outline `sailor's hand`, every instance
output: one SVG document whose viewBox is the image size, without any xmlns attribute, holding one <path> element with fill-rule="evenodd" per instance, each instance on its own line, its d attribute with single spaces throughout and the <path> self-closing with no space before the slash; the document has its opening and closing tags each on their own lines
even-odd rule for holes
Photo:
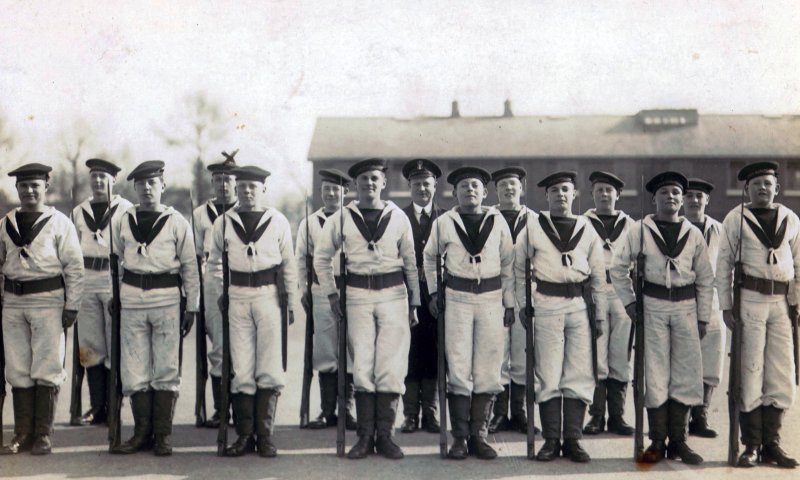
<svg viewBox="0 0 800 480">
<path fill-rule="evenodd" d="M 196 312 L 190 312 L 188 311 L 184 313 L 181 323 L 181 336 L 186 337 L 191 330 L 194 323 L 195 319 Z"/>
<path fill-rule="evenodd" d="M 602 337 L 604 333 L 603 328 L 603 323 L 605 322 L 600 321 L 596 321 L 596 336 L 598 339 Z"/>
<path fill-rule="evenodd" d="M 110 315 L 113 316 L 114 316 L 116 312 L 115 304 L 113 301 L 109 301 L 108 304 L 107 309 Z"/>
<path fill-rule="evenodd" d="M 429 311 L 433 317 L 437 317 L 438 315 L 438 306 L 437 293 L 432 293 L 430 296 L 431 299 L 429 303 Z"/>
<path fill-rule="evenodd" d="M 288 323 L 289 325 L 293 325 L 295 320 L 293 310 L 289 310 L 288 313 Z"/>
<path fill-rule="evenodd" d="M 630 304 L 625 307 L 625 310 L 627 314 L 633 323 L 636 323 L 637 321 L 636 303 L 635 302 Z"/>
<path fill-rule="evenodd" d="M 698 322 L 698 331 L 700 340 L 703 340 L 707 333 L 707 323 L 702 322 Z"/>
<path fill-rule="evenodd" d="M 514 315 L 514 309 L 512 308 L 506 308 L 504 312 L 504 326 L 507 327 L 511 327 L 513 324 L 515 320 Z"/>
<path fill-rule="evenodd" d="M 419 322 L 417 314 L 417 307 L 415 306 L 410 306 L 409 309 L 409 324 L 411 328 L 415 327 Z"/>
<path fill-rule="evenodd" d="M 217 302 L 218 308 L 219 308 L 221 312 L 227 310 L 229 306 L 226 298 L 223 294 L 218 298 Z"/>
<path fill-rule="evenodd" d="M 792 325 L 797 326 L 800 319 L 800 307 L 797 306 L 799 305 L 789 305 L 788 310 L 789 317 Z"/>
<path fill-rule="evenodd" d="M 306 290 L 301 297 L 301 304 L 306 313 L 308 314 L 310 310 L 311 306 L 310 299 L 307 291 Z"/>
<path fill-rule="evenodd" d="M 723 321 L 729 330 L 733 330 L 735 325 L 735 319 L 732 310 L 723 310 L 722 314 L 723 316 Z"/>
<path fill-rule="evenodd" d="M 62 328 L 66 329 L 70 328 L 75 322 L 77 318 L 78 311 L 65 309 L 62 312 Z"/>
<path fill-rule="evenodd" d="M 341 309 L 340 300 L 338 293 L 333 293 L 328 296 L 329 301 L 332 313 L 333 313 L 334 317 L 337 321 L 341 321 L 343 318 L 343 313 Z"/>
</svg>

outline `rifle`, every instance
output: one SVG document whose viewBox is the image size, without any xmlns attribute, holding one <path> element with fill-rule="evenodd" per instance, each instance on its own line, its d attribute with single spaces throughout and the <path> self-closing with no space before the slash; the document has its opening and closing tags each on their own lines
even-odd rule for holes
<svg viewBox="0 0 800 480">
<path fill-rule="evenodd" d="M 737 248 L 737 259 L 734 265 L 733 280 L 733 305 L 732 312 L 734 319 L 734 323 L 731 334 L 731 343 L 729 373 L 728 406 L 729 420 L 728 455 L 728 464 L 735 467 L 738 463 L 739 445 L 739 433 L 740 429 L 739 418 L 739 410 L 741 391 L 741 368 L 742 338 L 743 328 L 741 314 L 742 262 L 742 254 L 745 186 L 741 193 L 739 237 Z"/>
<path fill-rule="evenodd" d="M 82 386 L 85 374 L 85 369 L 80 362 L 80 350 L 78 330 L 78 322 L 76 321 L 73 326 L 73 345 L 72 358 L 71 381 L 70 410 L 70 426 L 81 426 L 82 408 Z M 74 208 L 73 202 L 71 202 L 70 219 L 75 225 L 72 208 Z M 67 329 L 64 329 L 65 340 L 67 337 Z M 111 198 L 108 198 L 110 209 Z M 73 196 L 70 192 L 71 200 Z"/>
<path fill-rule="evenodd" d="M 113 452 L 121 443 L 121 410 L 123 397 L 121 379 L 121 343 L 120 339 L 121 317 L 120 279 L 118 256 L 114 249 L 113 218 L 109 222 L 109 260 L 112 292 L 111 307 L 111 334 L 110 357 L 111 367 L 109 377 L 109 392 L 108 421 L 109 429 L 108 433 L 109 451 Z M 111 188 L 109 183 L 108 188 L 109 205 L 111 201 Z"/>
<path fill-rule="evenodd" d="M 636 259 L 636 277 L 634 286 L 636 302 L 636 317 L 632 325 L 632 332 L 635 336 L 634 373 L 633 385 L 635 418 L 634 461 L 641 462 L 644 451 L 644 416 L 645 386 L 644 381 L 645 357 L 644 302 L 643 292 L 644 288 L 646 256 L 643 247 L 645 210 L 644 205 L 644 177 L 642 176 L 640 189 L 641 203 L 640 235 L 639 250 Z"/>
<path fill-rule="evenodd" d="M 347 316 L 346 290 L 347 286 L 347 276 L 345 242 L 344 229 L 344 199 L 342 195 L 342 202 L 340 206 L 340 273 L 342 280 L 340 295 L 340 308 L 342 313 L 338 333 L 337 396 L 337 438 L 336 442 L 337 448 L 337 456 L 343 457 L 345 453 L 346 401 L 346 379 L 347 357 L 347 329 L 348 325 Z"/>
<path fill-rule="evenodd" d="M 194 410 L 195 414 L 195 426 L 199 428 L 204 426 L 207 418 L 206 399 L 206 384 L 209 374 L 208 367 L 205 316 L 205 302 L 203 272 L 202 269 L 203 259 L 202 255 L 196 255 L 200 287 L 199 307 L 199 311 L 196 318 L 196 330 L 195 334 L 196 346 L 196 385 L 195 406 Z M 193 194 L 190 190 L 191 216 L 191 223 L 193 235 L 196 243 L 197 233 L 194 215 L 195 206 L 194 201 Z"/>
<path fill-rule="evenodd" d="M 2 298 L 0 295 L 0 445 L 3 445 L 3 409 L 6 395 L 5 358 L 2 327 Z"/>
<path fill-rule="evenodd" d="M 441 248 L 439 212 L 437 211 L 435 220 L 436 224 L 437 244 L 436 267 L 437 296 L 437 385 L 440 416 L 439 441 L 440 447 L 440 458 L 447 458 L 447 404 L 446 387 L 447 369 L 445 335 L 445 310 L 446 306 L 445 297 L 445 284 Z"/>
<path fill-rule="evenodd" d="M 597 343 L 598 339 L 597 328 L 597 322 L 595 304 L 592 295 L 593 290 L 590 285 L 591 280 L 587 280 L 583 289 L 583 296 L 586 306 L 588 319 L 590 328 L 592 359 L 592 371 L 595 384 L 597 386 L 599 382 L 598 375 L 598 360 Z"/>
<path fill-rule="evenodd" d="M 281 348 L 282 368 L 285 373 L 287 371 L 288 359 L 287 357 L 288 349 L 288 295 L 287 290 L 283 276 L 283 270 L 278 274 L 276 284 L 277 288 L 281 320 Z"/>
<path fill-rule="evenodd" d="M 229 418 L 231 369 L 229 325 L 229 296 L 230 276 L 226 227 L 227 223 L 226 218 L 227 212 L 222 213 L 222 235 L 223 239 L 222 256 L 223 289 L 221 299 L 222 339 L 223 348 L 220 397 L 220 422 L 217 440 L 217 456 L 224 456 L 224 451 L 227 445 L 227 438 Z M 223 171 L 223 180 L 226 175 Z"/>
<path fill-rule="evenodd" d="M 535 449 L 535 418 L 534 411 L 536 395 L 535 390 L 535 354 L 534 331 L 534 309 L 532 301 L 532 270 L 530 248 L 531 237 L 529 215 L 527 204 L 527 178 L 524 178 L 526 201 L 524 207 L 526 211 L 526 241 L 525 276 L 525 303 L 524 310 L 525 314 L 526 358 L 526 378 L 525 376 L 527 419 L 527 459 L 534 459 L 536 454 Z"/>
<path fill-rule="evenodd" d="M 306 276 L 306 290 L 305 294 L 308 301 L 306 313 L 306 319 L 304 345 L 302 389 L 300 408 L 300 428 L 306 428 L 309 422 L 310 396 L 311 383 L 313 379 L 313 345 L 314 325 L 312 292 L 313 276 L 313 255 L 309 252 L 310 245 L 309 222 L 308 195 L 307 193 L 305 204 L 305 217 L 306 221 L 305 242 L 306 250 L 305 254 Z"/>
</svg>

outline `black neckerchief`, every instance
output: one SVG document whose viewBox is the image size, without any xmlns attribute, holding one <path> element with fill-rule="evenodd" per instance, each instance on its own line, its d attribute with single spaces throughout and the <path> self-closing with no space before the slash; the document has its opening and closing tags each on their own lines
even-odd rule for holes
<svg viewBox="0 0 800 480">
<path fill-rule="evenodd" d="M 20 255 L 25 258 L 30 257 L 24 247 L 29 247 L 52 217 L 52 215 L 47 217 L 39 223 L 35 223 L 28 231 L 26 231 L 24 237 L 20 234 L 9 219 L 6 220 L 6 231 L 14 245 L 22 249 Z M 16 214 L 22 213 L 18 211 Z"/>
<path fill-rule="evenodd" d="M 244 245 L 247 245 L 247 255 L 251 257 L 254 253 L 251 243 L 252 245 L 261 238 L 271 222 L 273 217 L 270 217 L 261 225 L 248 234 L 243 226 L 237 222 L 231 222 L 234 230 L 237 236 Z M 262 212 L 262 219 L 264 212 Z"/>
<path fill-rule="evenodd" d="M 92 232 L 96 234 L 96 233 L 104 230 L 108 225 L 111 219 L 115 213 L 117 208 L 120 204 L 117 204 L 112 207 L 108 209 L 99 221 L 99 222 L 84 209 L 80 209 L 82 210 L 83 217 L 88 229 Z"/>
<path fill-rule="evenodd" d="M 604 243 L 604 249 L 611 250 L 611 243 L 615 242 L 621 235 L 625 227 L 627 219 L 623 218 L 615 223 L 614 227 L 610 233 L 608 231 L 605 224 L 602 220 L 589 216 L 587 216 L 596 231 Z"/>
<path fill-rule="evenodd" d="M 647 226 L 657 247 L 662 254 L 669 259 L 673 260 L 679 256 L 685 247 L 688 241 L 690 230 L 682 237 L 677 240 L 675 246 L 670 250 L 664 240 L 649 226 Z M 670 262 L 670 267 L 672 270 L 676 270 L 674 263 Z"/>
<path fill-rule="evenodd" d="M 707 218 L 704 218 L 703 222 L 690 222 L 700 230 L 703 235 L 708 247 L 710 245 L 711 235 L 711 230 L 706 231 Z"/>
<path fill-rule="evenodd" d="M 351 218 L 364 239 L 368 242 L 368 250 L 375 250 L 375 245 L 383 236 L 388 226 L 392 212 L 390 211 L 382 218 L 379 221 L 374 234 L 370 231 L 363 217 L 357 213 L 350 209 Z"/>
<path fill-rule="evenodd" d="M 471 256 L 470 263 L 481 263 L 481 258 L 480 254 L 484 247 L 492 231 L 494 224 L 494 215 L 490 215 L 485 220 L 483 225 L 474 241 L 460 225 L 455 222 L 453 223 L 456 231 L 464 247 Z"/>
<path fill-rule="evenodd" d="M 140 230 L 135 214 L 129 214 L 128 218 L 129 220 L 129 227 L 134 238 L 139 244 L 136 251 L 140 254 L 144 254 L 142 247 L 146 247 L 150 245 L 158 235 L 169 219 L 169 215 L 165 215 L 157 220 L 146 237 L 144 235 Z"/>
<path fill-rule="evenodd" d="M 237 203 L 235 202 L 228 204 L 224 204 L 214 203 L 214 208 L 212 208 L 211 204 L 207 203 L 206 208 L 208 216 L 212 224 L 213 224 L 216 219 L 218 215 L 225 212 L 234 206 Z"/>
<path fill-rule="evenodd" d="M 777 257 L 774 253 L 774 250 L 778 249 L 783 242 L 786 233 L 788 216 L 784 218 L 780 225 L 773 235 L 770 234 L 765 231 L 760 224 L 760 219 L 758 224 L 745 216 L 744 219 L 763 246 L 768 249 L 767 264 L 777 264 Z M 777 210 L 776 212 L 776 222 L 777 220 Z"/>
<path fill-rule="evenodd" d="M 518 234 L 526 227 L 527 223 L 527 211 L 522 217 L 515 227 L 514 223 L 519 216 L 519 211 L 507 210 L 500 210 L 509 226 L 512 236 L 512 241 L 515 245 Z M 513 211 L 513 217 L 511 214 Z"/>
<path fill-rule="evenodd" d="M 571 238 L 562 239 L 550 224 L 545 215 L 539 215 L 539 222 L 542 229 L 552 243 L 562 254 L 562 266 L 572 266 L 572 257 L 569 252 L 575 249 L 582 237 L 584 230 L 584 226 L 575 234 Z"/>
</svg>

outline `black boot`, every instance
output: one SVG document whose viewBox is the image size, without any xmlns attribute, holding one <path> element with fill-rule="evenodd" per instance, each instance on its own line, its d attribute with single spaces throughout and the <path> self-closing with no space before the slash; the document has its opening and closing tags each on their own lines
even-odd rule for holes
<svg viewBox="0 0 800 480">
<path fill-rule="evenodd" d="M 494 395 L 490 393 L 483 393 L 477 394 L 473 393 L 471 400 L 470 417 L 470 438 L 468 442 L 468 449 L 470 453 L 483 460 L 491 460 L 497 458 L 497 453 L 487 441 L 489 417 L 492 410 L 492 403 Z"/>
<path fill-rule="evenodd" d="M 784 411 L 773 406 L 762 406 L 762 427 L 763 431 L 762 442 L 762 463 L 775 463 L 782 468 L 796 468 L 798 464 L 797 460 L 788 456 L 780 446 L 780 433 Z"/>
<path fill-rule="evenodd" d="M 402 459 L 404 455 L 400 447 L 395 444 L 392 439 L 393 433 L 393 426 L 395 422 L 400 395 L 395 393 L 377 392 L 375 396 L 376 400 L 375 411 L 375 425 L 376 433 L 375 448 L 377 453 L 389 459 Z"/>
<path fill-rule="evenodd" d="M 272 441 L 274 430 L 274 423 L 278 400 L 280 392 L 274 389 L 258 389 L 256 393 L 255 402 L 255 429 L 257 437 L 256 445 L 259 456 L 266 458 L 277 457 L 277 449 Z"/>
<path fill-rule="evenodd" d="M 593 402 L 589 408 L 590 420 L 583 429 L 583 433 L 590 435 L 594 435 L 603 433 L 605 426 L 605 411 L 607 395 L 607 385 L 605 380 L 603 380 L 598 382 L 594 391 Z"/>
<path fill-rule="evenodd" d="M 346 456 L 351 459 L 363 459 L 368 455 L 374 453 L 375 444 L 374 440 L 375 432 L 376 394 L 368 392 L 355 392 L 355 400 L 358 426 L 357 429 L 358 441 L 350 450 Z"/>
<path fill-rule="evenodd" d="M 346 413 L 345 426 L 347 431 L 356 431 L 358 426 L 356 418 L 354 414 L 355 409 L 354 388 L 354 379 L 353 374 L 346 374 L 345 392 L 346 398 Z"/>
<path fill-rule="evenodd" d="M 31 448 L 31 455 L 45 455 L 51 453 L 51 443 L 50 436 L 53 431 L 53 426 L 56 402 L 58 393 L 58 387 L 40 385 L 36 385 L 35 390 L 34 425 L 34 442 Z"/>
<path fill-rule="evenodd" d="M 440 425 L 437 418 L 438 406 L 438 385 L 436 377 L 432 378 L 423 378 L 421 381 L 421 397 L 420 401 L 422 410 L 422 423 L 421 428 L 427 432 L 432 433 L 439 433 Z"/>
<path fill-rule="evenodd" d="M 668 423 L 668 431 L 669 443 L 667 449 L 667 457 L 670 459 L 681 459 L 685 464 L 694 465 L 698 465 L 703 462 L 703 458 L 691 449 L 686 442 L 688 417 L 690 407 L 674 400 L 670 399 L 668 403 L 669 418 Z"/>
<path fill-rule="evenodd" d="M 337 388 L 338 372 L 320 372 L 318 378 L 320 393 L 320 404 L 321 410 L 319 416 L 315 419 L 309 422 L 307 428 L 312 429 L 322 429 L 336 426 L 337 422 L 336 410 L 337 406 Z"/>
<path fill-rule="evenodd" d="M 78 425 L 96 425 L 106 423 L 107 417 L 107 379 L 108 371 L 103 364 L 86 368 L 86 374 L 89 391 L 91 408 L 78 420 Z"/>
<path fill-rule="evenodd" d="M 450 415 L 450 421 L 452 429 L 453 443 L 447 454 L 448 458 L 459 460 L 467 459 L 468 453 L 467 440 L 469 436 L 469 426 L 471 402 L 471 398 L 467 396 L 451 394 L 448 397 L 448 404 Z"/>
<path fill-rule="evenodd" d="M 412 433 L 419 429 L 420 395 L 420 384 L 419 380 L 407 377 L 405 380 L 405 392 L 403 396 L 403 408 L 404 420 L 401 426 L 401 433 Z"/>
<path fill-rule="evenodd" d="M 221 378 L 213 375 L 210 378 L 210 382 L 212 394 L 214 412 L 213 412 L 212 416 L 205 421 L 204 426 L 208 428 L 218 429 L 220 425 L 221 383 Z"/>
<path fill-rule="evenodd" d="M 707 413 L 714 387 L 704 383 L 704 396 L 703 405 L 697 406 L 693 406 L 691 409 L 691 418 L 688 429 L 690 435 L 693 435 L 705 438 L 716 438 L 718 434 L 715 430 L 711 429 L 708 424 Z"/>
<path fill-rule="evenodd" d="M 153 392 L 149 390 L 135 393 L 130 396 L 131 409 L 134 421 L 134 435 L 128 440 L 112 450 L 111 453 L 118 454 L 131 454 L 140 451 L 152 449 L 152 438 L 153 434 L 152 427 Z"/>
<path fill-rule="evenodd" d="M 542 435 L 545 440 L 544 444 L 537 454 L 536 459 L 540 461 L 552 461 L 560 455 L 561 451 L 561 445 L 560 441 L 562 422 L 562 397 L 557 397 L 539 404 L 539 409 L 540 419 L 542 426 Z"/>
<path fill-rule="evenodd" d="M 647 412 L 649 427 L 648 436 L 652 442 L 643 453 L 641 460 L 642 463 L 658 463 L 665 457 L 666 451 L 666 440 L 668 433 L 668 421 L 669 415 L 668 406 L 668 401 L 656 408 L 648 408 Z"/>
<path fill-rule="evenodd" d="M 235 419 L 235 429 L 237 434 L 237 438 L 234 443 L 224 449 L 224 456 L 233 457 L 240 457 L 255 450 L 255 443 L 253 438 L 255 423 L 255 396 L 242 393 L 233 394 L 231 403 L 233 408 Z"/>
<path fill-rule="evenodd" d="M 609 378 L 606 382 L 608 412 L 607 431 L 609 432 L 624 436 L 630 436 L 634 434 L 634 428 L 625 422 L 624 417 L 624 408 L 626 397 L 627 383 Z"/>
<path fill-rule="evenodd" d="M 10 455 L 30 450 L 34 440 L 34 416 L 35 394 L 35 387 L 28 388 L 12 388 L 14 418 L 15 420 L 14 437 L 8 445 L 3 446 L 0 450 L 0 455 Z"/>
<path fill-rule="evenodd" d="M 579 442 L 582 437 L 582 432 L 581 427 L 585 417 L 587 407 L 585 403 L 579 399 L 569 398 L 563 398 L 563 435 L 564 442 L 562 450 L 564 456 L 577 463 L 585 463 L 591 460 L 590 456 L 582 447 Z"/>
<path fill-rule="evenodd" d="M 525 409 L 526 397 L 526 389 L 524 385 L 517 384 L 512 381 L 510 385 L 510 413 L 511 411 L 510 421 L 511 429 L 523 434 L 527 434 L 527 417 Z"/>
<path fill-rule="evenodd" d="M 162 390 L 156 390 L 153 394 L 153 422 L 154 444 L 153 450 L 156 456 L 170 456 L 172 453 L 171 439 L 172 427 L 176 402 L 177 402 L 178 392 Z"/>
<path fill-rule="evenodd" d="M 488 433 L 493 433 L 510 430 L 511 426 L 508 416 L 508 407 L 509 401 L 510 385 L 505 385 L 503 391 L 496 395 L 493 407 L 493 416 L 488 426 Z"/>
<path fill-rule="evenodd" d="M 739 457 L 737 463 L 737 467 L 749 468 L 754 467 L 758 464 L 760 453 L 760 449 L 763 436 L 762 429 L 762 411 L 760 406 L 749 412 L 740 412 L 739 414 L 742 443 L 745 445 L 745 450 Z"/>
</svg>

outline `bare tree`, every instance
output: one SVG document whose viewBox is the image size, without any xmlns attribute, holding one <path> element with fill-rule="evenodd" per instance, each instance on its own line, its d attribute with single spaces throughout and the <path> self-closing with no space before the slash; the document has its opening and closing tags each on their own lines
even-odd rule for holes
<svg viewBox="0 0 800 480">
<path fill-rule="evenodd" d="M 61 154 L 65 161 L 60 167 L 54 183 L 51 183 L 51 194 L 55 196 L 54 202 L 65 208 L 71 208 L 88 192 L 88 182 L 85 175 L 80 175 L 80 164 L 85 158 L 94 134 L 87 122 L 82 119 L 76 119 L 70 127 L 62 132 L 59 137 Z"/>
</svg>

